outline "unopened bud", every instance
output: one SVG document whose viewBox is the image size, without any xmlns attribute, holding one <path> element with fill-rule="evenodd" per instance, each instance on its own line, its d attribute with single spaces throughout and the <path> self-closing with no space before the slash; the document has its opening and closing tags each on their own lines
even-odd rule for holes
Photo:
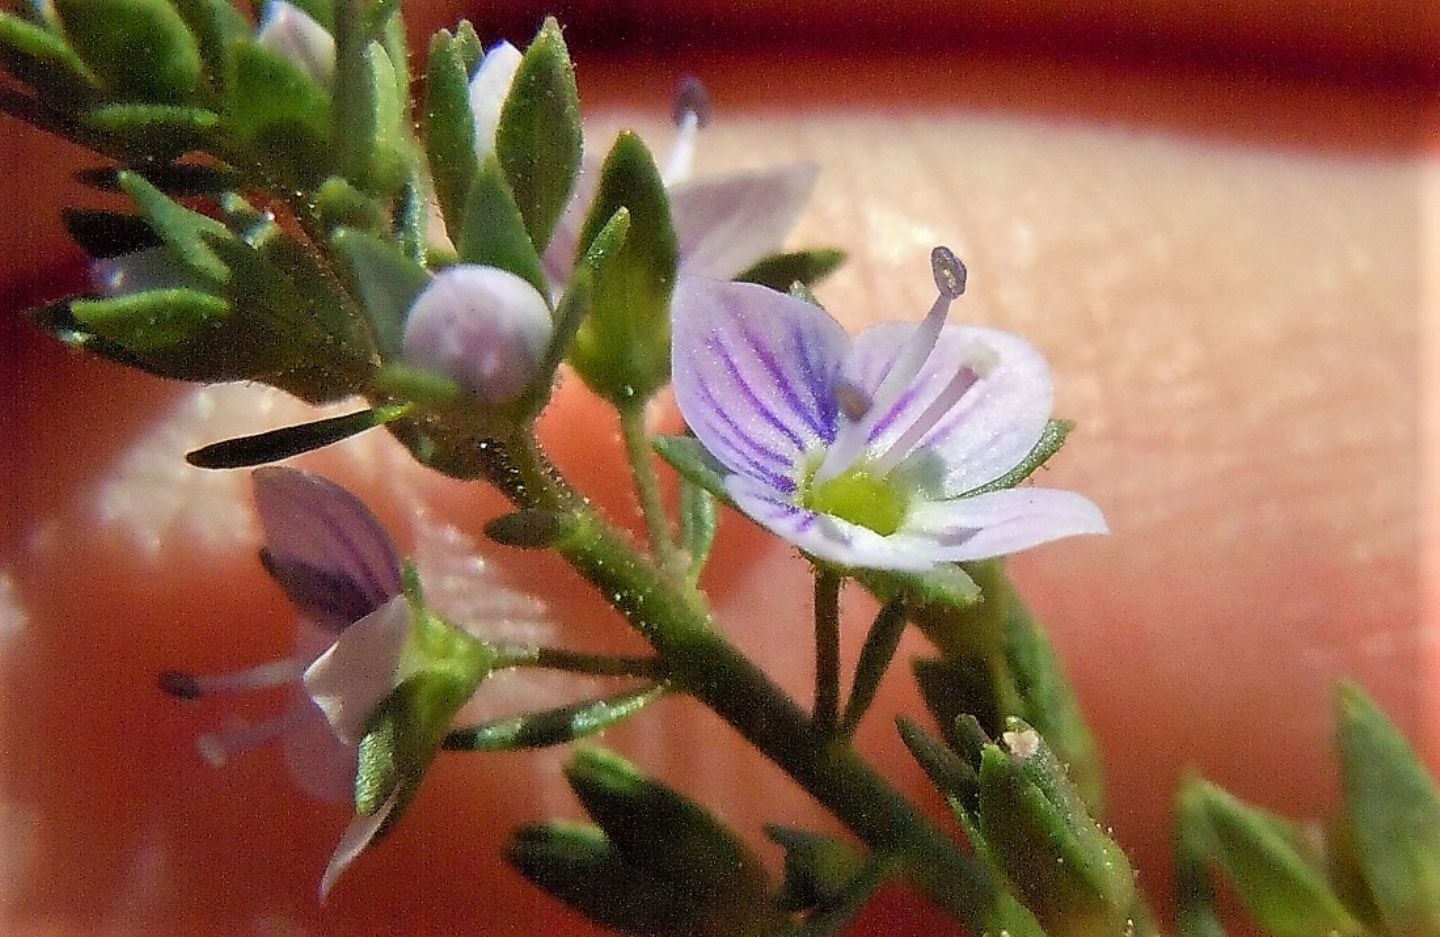
<svg viewBox="0 0 1440 937">
<path fill-rule="evenodd" d="M 333 82 L 336 59 L 335 39 L 315 20 L 301 9 L 283 0 L 271 0 L 256 39 L 259 44 L 284 58 L 323 88 L 329 88 Z"/>
</svg>

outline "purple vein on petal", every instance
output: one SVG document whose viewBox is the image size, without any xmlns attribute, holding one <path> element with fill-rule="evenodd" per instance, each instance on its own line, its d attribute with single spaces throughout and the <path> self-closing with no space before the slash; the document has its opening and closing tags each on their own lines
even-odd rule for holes
<svg viewBox="0 0 1440 937">
<path fill-rule="evenodd" d="M 756 358 L 773 380 L 778 391 L 795 414 L 806 423 L 817 436 L 823 437 L 824 429 L 812 407 L 806 405 L 800 398 L 790 380 L 790 376 L 784 372 L 774 354 L 752 330 L 742 325 L 739 333 Z M 808 361 L 802 360 L 800 364 L 803 373 L 808 370 Z M 811 379 L 807 376 L 807 382 Z"/>
<path fill-rule="evenodd" d="M 768 423 L 798 449 L 802 450 L 806 447 L 803 439 L 773 410 L 761 398 L 742 373 L 731 350 L 719 336 L 713 336 L 706 340 L 706 346 L 714 353 L 724 366 L 735 387 L 742 393 L 749 402 L 754 412 Z"/>
<path fill-rule="evenodd" d="M 809 344 L 801 331 L 792 323 L 788 330 L 794 356 L 799 361 L 809 390 L 817 411 L 820 425 L 815 428 L 826 445 L 834 441 L 838 411 L 838 404 L 833 391 L 834 373 L 823 374 L 810 354 Z"/>
<path fill-rule="evenodd" d="M 739 465 L 732 465 L 724 459 L 726 467 L 751 477 L 775 489 L 788 493 L 794 491 L 795 485 L 793 481 L 765 467 L 744 451 L 743 445 L 735 441 L 728 432 L 707 421 L 700 429 L 725 446 L 729 456 Z"/>
<path fill-rule="evenodd" d="M 695 377 L 694 384 L 712 413 L 720 419 L 731 432 L 758 456 L 762 456 L 774 463 L 777 468 L 788 470 L 794 465 L 792 460 L 754 437 L 737 422 L 703 377 Z"/>
</svg>

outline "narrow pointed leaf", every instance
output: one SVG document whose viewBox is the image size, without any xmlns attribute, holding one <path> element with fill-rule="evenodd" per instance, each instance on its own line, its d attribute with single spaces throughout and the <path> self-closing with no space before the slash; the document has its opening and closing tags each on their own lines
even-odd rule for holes
<svg viewBox="0 0 1440 937">
<path fill-rule="evenodd" d="M 335 443 L 395 419 L 405 411 L 402 406 L 369 409 L 313 422 L 279 429 L 251 436 L 236 438 L 208 445 L 187 454 L 186 461 L 193 466 L 210 469 L 226 469 L 255 466 L 278 461 Z"/>
<path fill-rule="evenodd" d="M 264 158 L 283 167 L 290 183 L 311 186 L 330 174 L 335 159 L 330 145 L 332 117 L 331 97 L 297 67 L 278 54 L 251 40 L 234 44 L 225 118 L 227 127 L 239 142 L 252 148 Z"/>
<path fill-rule="evenodd" d="M 406 314 L 416 298 L 429 282 L 429 273 L 386 241 L 364 232 L 352 229 L 340 229 L 331 237 L 335 248 L 347 261 L 372 324 L 378 345 L 387 358 L 398 358 Z"/>
<path fill-rule="evenodd" d="M 905 745 L 935 787 L 952 805 L 953 809 L 965 811 L 970 820 L 974 820 L 974 811 L 978 808 L 979 778 L 974 767 L 967 763 L 951 748 L 932 736 L 917 724 L 903 716 L 897 719 L 898 730 Z"/>
<path fill-rule="evenodd" d="M 583 701 L 569 706 L 502 719 L 467 728 L 452 730 L 445 739 L 444 747 L 451 750 L 472 750 L 497 751 L 536 748 L 568 743 L 603 731 L 637 713 L 666 692 L 662 686 L 651 686 L 598 699 Z"/>
<path fill-rule="evenodd" d="M 715 496 L 703 487 L 683 477 L 680 482 L 679 503 L 679 513 L 681 546 L 689 557 L 689 574 L 692 580 L 697 579 L 706 565 L 718 527 L 718 520 Z"/>
<path fill-rule="evenodd" d="M 1176 924 L 1180 937 L 1225 937 L 1226 931 L 1217 909 L 1215 891 L 1211 878 L 1209 866 L 1217 850 L 1202 789 L 1195 778 L 1189 778 L 1182 784 L 1177 801 L 1175 853 Z"/>
<path fill-rule="evenodd" d="M 704 447 L 699 440 L 691 436 L 659 436 L 652 441 L 652 445 L 658 455 L 663 459 L 685 480 L 703 489 L 723 503 L 732 504 L 724 485 L 725 469 Z"/>
<path fill-rule="evenodd" d="M 220 284 L 229 279 L 230 271 L 211 246 L 210 239 L 223 240 L 231 237 L 225 226 L 216 220 L 187 209 L 172 200 L 142 176 L 122 171 L 117 178 L 121 187 L 134 201 L 149 224 L 184 263 L 196 272 Z"/>
<path fill-rule="evenodd" d="M 525 224 L 498 162 L 492 156 L 472 180 L 463 212 L 464 222 L 459 230 L 456 246 L 461 261 L 504 269 L 526 280 L 543 296 L 549 295 L 549 288 L 540 259 L 526 232 Z"/>
<path fill-rule="evenodd" d="M 460 57 L 465 73 L 469 75 L 473 74 L 483 57 L 483 47 L 472 23 L 468 20 L 461 20 L 458 24 L 454 36 L 456 50 Z"/>
<path fill-rule="evenodd" d="M 55 0 L 55 7 L 64 24 L 66 35 L 81 59 L 114 95 L 132 100 L 183 104 L 195 93 L 202 71 L 200 49 L 184 20 L 167 0 Z"/>
<path fill-rule="evenodd" d="M 1339 737 L 1347 814 L 1358 864 L 1390 932 L 1421 937 L 1440 936 L 1440 797 L 1435 784 L 1400 731 L 1356 684 L 1343 684 L 1340 693 Z"/>
<path fill-rule="evenodd" d="M 223 167 L 197 163 L 170 163 L 170 164 L 88 169 L 77 173 L 77 179 L 85 184 L 104 191 L 119 191 L 118 174 L 123 171 L 133 172 L 142 176 L 154 186 L 172 198 L 180 198 L 201 195 L 217 195 L 238 185 L 238 177 L 233 171 Z M 159 242 L 151 233 L 151 244 L 141 244 L 131 248 L 133 250 Z"/>
<path fill-rule="evenodd" d="M 234 42 L 250 35 L 251 26 L 229 0 L 174 0 L 176 10 L 185 21 L 196 39 L 205 68 L 216 79 L 222 81 L 228 73 L 230 49 Z"/>
<path fill-rule="evenodd" d="M 827 276 L 839 267 L 846 259 L 845 252 L 837 249 L 813 249 L 802 251 L 776 254 L 760 260 L 734 277 L 735 281 L 756 283 L 784 293 L 796 282 L 810 286 Z"/>
<path fill-rule="evenodd" d="M 0 11 L 0 60 L 17 77 L 31 84 L 49 100 L 62 100 L 72 97 L 83 99 L 92 93 L 90 86 L 96 79 L 74 51 L 58 33 L 4 11 Z"/>
<path fill-rule="evenodd" d="M 842 731 L 852 732 L 867 711 L 894 656 L 906 624 L 906 609 L 903 599 L 892 600 L 881 608 L 864 641 L 856 667 L 851 693 L 841 720 Z"/>
<path fill-rule="evenodd" d="M 426 111 L 426 150 L 437 197 L 447 229 L 453 241 L 461 229 L 466 201 L 478 169 L 475 151 L 474 122 L 468 97 L 468 70 L 463 61 L 458 41 L 443 29 L 432 40 L 429 52 L 425 105 Z"/>
<path fill-rule="evenodd" d="M 76 300 L 71 307 L 75 318 L 102 337 L 138 355 L 178 350 L 202 337 L 230 315 L 229 303 L 218 297 L 191 289 L 153 290 L 105 300 Z"/>
<path fill-rule="evenodd" d="M 484 528 L 487 537 L 500 544 L 524 549 L 547 549 L 565 536 L 568 525 L 566 518 L 555 512 L 533 507 L 507 514 L 487 523 Z"/>
<path fill-rule="evenodd" d="M 568 203 L 581 160 L 582 138 L 574 71 L 557 21 L 549 17 L 525 52 L 502 110 L 496 134 L 496 150 L 536 250 L 544 250 L 556 223 Z M 602 221 L 613 214 L 613 206 Z"/>
<path fill-rule="evenodd" d="M 115 138 L 125 149 L 157 159 L 174 158 L 192 150 L 203 149 L 220 122 L 220 116 L 212 111 L 197 107 L 149 104 L 114 104 L 96 108 L 84 114 L 83 121 L 90 128 Z"/>
<path fill-rule="evenodd" d="M 637 135 L 622 132 L 602 166 L 597 191 L 581 235 L 581 243 L 588 243 L 620 207 L 630 210 L 631 230 L 618 254 L 596 278 L 591 311 L 578 334 L 569 359 L 587 385 L 610 401 L 630 405 L 646 399 L 669 380 L 670 329 L 669 305 L 677 268 L 678 245 L 670 218 L 668 200 L 654 160 Z"/>
</svg>

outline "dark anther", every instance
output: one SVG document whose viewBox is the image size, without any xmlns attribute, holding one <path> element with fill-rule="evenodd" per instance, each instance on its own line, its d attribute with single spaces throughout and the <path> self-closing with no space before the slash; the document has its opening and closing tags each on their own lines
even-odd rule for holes
<svg viewBox="0 0 1440 937">
<path fill-rule="evenodd" d="M 162 691 L 168 694 L 182 699 L 191 700 L 199 698 L 202 694 L 199 683 L 193 675 L 179 671 L 165 671 L 158 675 L 157 684 Z"/>
<path fill-rule="evenodd" d="M 937 288 L 943 295 L 950 299 L 958 298 L 965 291 L 967 275 L 966 267 L 948 247 L 938 246 L 933 249 L 931 257 L 932 271 Z"/>
</svg>

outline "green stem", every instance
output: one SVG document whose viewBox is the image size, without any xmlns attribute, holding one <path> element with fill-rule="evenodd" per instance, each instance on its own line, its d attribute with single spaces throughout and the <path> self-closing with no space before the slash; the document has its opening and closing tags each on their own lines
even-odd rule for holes
<svg viewBox="0 0 1440 937">
<path fill-rule="evenodd" d="M 882 607 L 871 627 L 861 651 L 852 688 L 839 729 L 840 738 L 849 739 L 873 701 L 880 683 L 892 660 L 906 624 L 906 608 L 902 599 L 896 597 Z"/>
<path fill-rule="evenodd" d="M 599 517 L 550 469 L 529 438 L 504 447 L 491 444 L 477 454 L 488 477 L 520 508 L 542 508 L 567 517 L 567 531 L 555 545 L 560 554 L 648 640 L 662 658 L 675 687 L 686 691 L 708 706 L 878 852 L 897 856 L 910 880 L 975 933 L 984 932 L 988 912 L 1002 892 L 986 867 L 942 833 L 849 746 L 817 733 L 804 712 L 780 688 L 713 628 L 705 601 L 691 585 L 663 574 Z"/>
<path fill-rule="evenodd" d="M 834 733 L 838 714 L 839 696 L 839 599 L 842 577 L 831 569 L 816 568 L 814 591 L 815 651 L 815 699 L 812 718 L 817 733 L 825 737 Z"/>
<path fill-rule="evenodd" d="M 664 670 L 658 660 L 652 657 L 632 657 L 585 653 L 558 648 L 521 646 L 517 647 L 501 647 L 499 655 L 498 667 L 525 667 L 558 670 L 581 674 L 604 676 L 661 678 Z"/>
<path fill-rule="evenodd" d="M 642 404 L 619 407 L 621 431 L 643 517 L 646 525 L 652 552 L 664 569 L 676 574 L 683 573 L 686 564 L 673 539 L 653 463 L 650 442 L 645 429 Z"/>
</svg>

